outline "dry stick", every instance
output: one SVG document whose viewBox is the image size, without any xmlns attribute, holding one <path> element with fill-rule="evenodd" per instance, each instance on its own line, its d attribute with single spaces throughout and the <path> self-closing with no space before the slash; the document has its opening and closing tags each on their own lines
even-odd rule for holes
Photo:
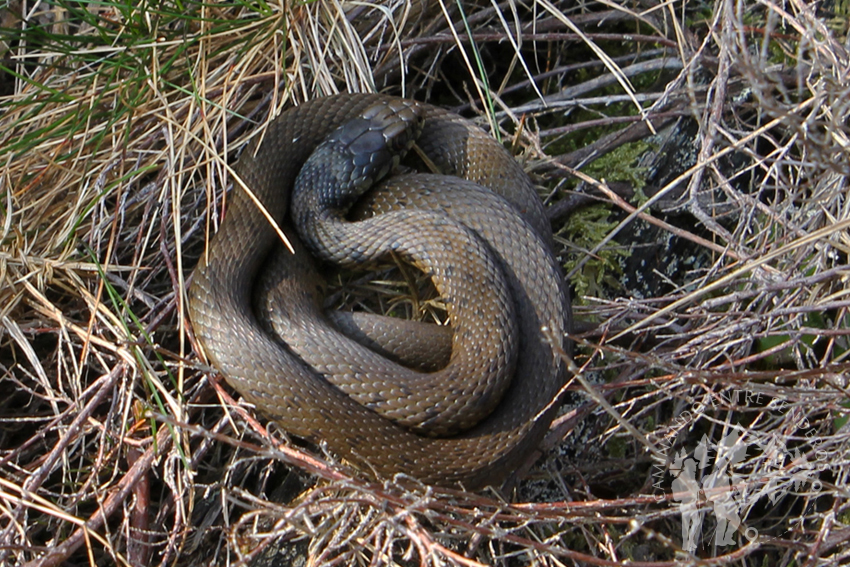
<svg viewBox="0 0 850 567">
<path fill-rule="evenodd" d="M 331 480 L 343 480 L 349 488 L 356 490 L 369 497 L 354 499 L 363 505 L 378 508 L 393 515 L 408 517 L 413 514 L 424 513 L 433 521 L 442 521 L 452 526 L 485 536 L 502 538 L 503 534 L 494 537 L 494 531 L 484 526 L 471 524 L 457 518 L 468 512 L 468 508 L 460 507 L 454 504 L 460 500 L 478 510 L 490 508 L 504 511 L 493 518 L 497 520 L 518 521 L 516 516 L 504 513 L 513 510 L 521 519 L 530 511 L 561 520 L 564 514 L 550 514 L 562 509 L 591 512 L 631 505 L 639 505 L 673 499 L 672 495 L 648 496 L 608 501 L 576 502 L 554 504 L 510 505 L 481 496 L 445 489 L 438 493 L 425 493 L 435 497 L 428 502 L 439 506 L 437 508 L 416 506 L 403 496 L 379 485 L 366 483 L 340 475 L 332 475 Z M 588 556 L 580 554 L 574 556 L 558 548 L 516 536 L 508 536 L 513 543 L 535 547 L 539 551 L 583 559 Z M 256 446 L 212 434 L 197 426 L 174 423 L 184 429 L 254 451 L 260 450 Z M 305 466 L 304 456 L 287 452 L 288 457 L 294 456 L 297 465 L 309 469 L 314 466 Z M 607 565 L 616 564 L 597 559 L 590 560 L 590 564 Z M 313 460 L 312 465 L 318 464 L 319 469 L 312 469 L 322 475 L 329 471 Z M 670 567 L 672 562 L 637 564 Z M 437 500 L 439 494 L 443 494 L 449 500 Z M 328 485 L 325 489 L 332 489 L 333 485 Z"/>
<path fill-rule="evenodd" d="M 498 541 L 512 543 L 527 548 L 531 548 L 542 553 L 557 557 L 565 557 L 574 561 L 580 565 L 590 565 L 606 567 L 621 567 L 625 564 L 621 561 L 609 560 L 522 537 L 509 533 L 498 533 Z M 751 542 L 732 553 L 704 560 L 695 558 L 687 562 L 687 564 L 699 567 L 703 566 L 707 567 L 733 563 L 745 557 L 759 548 L 760 544 Z M 453 518 L 444 518 L 447 524 L 458 528 L 492 537 L 492 533 L 476 525 Z M 638 561 L 628 562 L 629 567 L 677 567 L 684 563 L 679 560 L 672 561 L 654 561 L 646 562 Z M 670 501 L 674 495 L 665 495 L 664 497 L 652 496 L 642 497 L 645 503 L 657 503 L 660 497 Z M 627 504 L 639 499 L 626 499 Z"/>
<path fill-rule="evenodd" d="M 587 145 L 572 152 L 542 161 L 532 167 L 532 173 L 539 168 L 546 172 L 561 173 L 557 164 L 561 164 L 574 168 L 580 168 L 586 163 L 606 154 L 623 145 L 649 136 L 652 132 L 644 121 L 630 125 L 620 130 L 608 134 Z M 655 121 L 655 130 L 662 130 L 676 117 L 672 116 L 659 120 L 659 114 L 650 114 L 647 119 Z M 676 110 L 677 105 L 673 104 L 671 110 Z"/>
<path fill-rule="evenodd" d="M 647 120 L 663 119 L 689 115 L 690 113 L 683 109 L 678 109 L 664 112 L 660 112 L 644 117 L 634 115 L 628 116 L 611 116 L 603 118 L 585 121 L 540 131 L 538 136 L 545 137 L 568 134 L 579 130 L 601 126 L 607 126 L 615 124 L 630 123 L 628 124 L 639 122 L 645 125 Z"/>
<path fill-rule="evenodd" d="M 850 275 L 850 265 L 845 264 L 808 276 L 791 280 L 771 282 L 754 289 L 732 292 L 723 296 L 703 301 L 703 307 L 710 309 L 716 308 L 731 303 L 746 300 L 766 292 L 777 292 L 790 289 L 806 289 L 817 284 L 834 279 L 844 279 Z"/>
<path fill-rule="evenodd" d="M 572 358 L 561 346 L 562 338 L 554 336 L 545 329 L 547 341 L 573 376 L 582 386 L 586 393 L 616 421 L 619 425 L 625 429 L 655 457 L 663 461 L 667 457 L 633 425 L 627 420 L 609 403 L 604 395 L 599 393 L 596 388 L 585 379 L 583 370 L 576 366 Z M 592 355 L 584 367 L 589 366 Z"/>
<path fill-rule="evenodd" d="M 152 551 L 150 544 L 150 521 L 148 510 L 151 504 L 149 470 L 132 489 L 135 497 L 132 509 L 130 513 L 130 521 L 126 555 L 131 565 L 149 565 Z M 131 467 L 143 455 L 136 447 L 129 447 L 127 454 L 127 460 Z"/>
<path fill-rule="evenodd" d="M 396 517 L 404 517 L 410 529 L 420 526 L 416 522 L 411 524 L 409 518 L 418 514 L 424 514 L 432 523 L 441 522 L 454 529 L 511 543 L 550 555 L 570 558 L 583 565 L 618 566 L 622 563 L 564 549 L 560 547 L 513 534 L 506 530 L 472 523 L 461 518 L 468 517 L 469 509 L 450 504 L 434 499 L 429 503 L 438 504 L 443 513 L 432 507 L 423 508 L 393 493 L 374 487 L 364 485 L 359 487 L 366 497 L 346 500 L 381 510 Z M 677 495 L 673 494 L 644 496 L 606 501 L 553 503 L 547 504 L 512 505 L 491 501 L 479 496 L 458 493 L 455 498 L 461 498 L 476 510 L 476 516 L 480 517 L 481 511 L 489 507 L 504 511 L 488 515 L 493 520 L 512 522 L 528 522 L 528 512 L 534 512 L 538 518 L 543 517 L 562 520 L 566 517 L 558 511 L 565 509 L 583 512 L 584 516 L 593 513 L 596 519 L 601 510 L 673 501 Z M 717 565 L 731 562 L 755 550 L 759 546 L 750 544 L 731 554 L 703 561 L 693 560 L 693 565 Z M 428 536 L 427 532 L 416 530 L 414 534 L 408 531 L 410 538 L 420 551 L 425 548 L 441 552 L 430 545 L 434 540 L 423 541 L 414 536 Z M 629 564 L 641 567 L 671 567 L 682 564 L 677 561 L 660 561 L 656 562 L 635 562 Z M 457 561 L 461 557 L 451 557 Z M 514 515 L 504 514 L 513 511 Z M 627 517 L 622 523 L 630 521 Z"/>
<path fill-rule="evenodd" d="M 79 430 L 82 422 L 88 418 L 94 409 L 102 400 L 105 393 L 118 376 L 117 369 L 113 369 L 110 374 L 102 376 L 87 388 L 80 396 L 78 402 L 84 399 L 92 390 L 97 392 L 85 407 L 77 413 L 75 418 L 66 430 L 66 434 L 50 454 L 44 457 L 42 464 L 28 481 L 24 488 L 28 491 L 37 490 L 41 483 L 49 472 L 52 466 L 67 446 L 68 442 L 73 438 Z M 44 434 L 35 434 L 12 451 L 0 458 L 0 466 L 4 466 L 13 459 L 16 454 L 27 448 L 33 443 L 44 438 Z M 51 430 L 58 425 L 63 418 L 75 412 L 79 408 L 71 406 L 51 420 L 42 430 Z"/>
<path fill-rule="evenodd" d="M 706 130 L 702 135 L 701 145 L 697 160 L 697 165 L 707 161 L 711 156 L 715 144 L 716 134 L 724 107 L 730 75 L 730 69 L 728 49 L 722 42 L 718 63 L 717 75 L 707 96 L 714 99 L 714 104 L 704 110 L 703 121 L 706 125 Z M 735 245 L 734 238 L 730 232 L 721 226 L 705 212 L 698 199 L 698 191 L 702 184 L 703 177 L 707 168 L 698 168 L 688 182 L 688 207 L 691 213 L 706 227 L 730 244 L 730 248 Z"/>
<path fill-rule="evenodd" d="M 465 28 L 463 19 L 458 18 L 454 20 L 446 17 L 442 13 L 432 19 L 430 23 L 422 30 L 421 37 L 428 37 L 440 35 L 450 37 L 457 32 L 463 31 Z M 402 49 L 398 49 L 398 56 L 388 60 L 372 69 L 372 75 L 376 78 L 385 78 L 392 72 L 396 72 L 405 66 L 401 62 Z M 508 6 L 509 2 L 503 2 L 497 5 L 485 7 L 467 16 L 466 23 L 471 29 L 476 24 L 481 23 L 494 15 L 496 10 L 500 10 Z M 428 44 L 412 44 L 404 56 L 407 61 L 421 51 L 427 49 Z M 393 42 L 393 46 L 404 47 L 397 43 Z M 445 33 L 446 28 L 452 33 Z M 442 31 L 437 31 L 438 27 Z"/>
<path fill-rule="evenodd" d="M 603 65 L 602 61 L 594 60 L 572 64 L 559 66 L 548 71 L 539 73 L 530 78 L 517 82 L 510 86 L 499 90 L 499 95 L 503 97 L 508 94 L 528 88 L 534 83 L 553 77 L 561 75 L 565 75 L 570 72 L 599 67 Z M 666 48 L 659 48 L 645 51 L 637 54 L 632 53 L 611 59 L 618 64 L 637 60 L 654 58 L 666 52 Z M 468 102 L 464 104 L 450 109 L 453 112 L 459 114 L 472 108 Z"/>
<path fill-rule="evenodd" d="M 608 54 L 604 51 L 594 42 L 571 20 L 559 10 L 548 0 L 536 0 L 541 8 L 563 23 L 568 28 L 579 36 L 584 44 L 595 54 L 598 59 L 602 61 L 610 73 L 605 77 L 612 77 L 620 86 L 627 96 L 631 98 L 634 105 L 639 114 L 645 115 L 645 110 L 635 98 L 635 91 L 629 80 L 625 70 L 621 68 L 612 60 Z M 544 103 L 550 101 L 551 97 L 545 97 Z M 557 99 L 559 93 L 553 96 Z M 647 124 L 652 128 L 651 122 Z M 633 64 L 632 68 L 637 67 Z"/>
<path fill-rule="evenodd" d="M 46 555 L 38 559 L 25 563 L 22 567 L 53 567 L 61 564 L 87 540 L 90 532 L 100 529 L 104 524 L 107 518 L 121 508 L 125 501 L 133 492 L 139 482 L 146 477 L 154 460 L 170 448 L 172 437 L 170 428 L 164 427 L 159 430 L 156 440 L 134 464 L 121 479 L 116 488 L 90 518 L 61 544 L 48 551 Z"/>
<path fill-rule="evenodd" d="M 552 422 L 550 429 L 541 445 L 542 450 L 549 450 L 564 439 L 566 432 L 571 430 L 584 418 L 596 410 L 595 401 L 587 402 L 567 413 L 558 417 Z M 623 388 L 634 387 L 638 385 L 634 377 L 635 373 L 642 375 L 647 372 L 648 368 L 636 371 L 631 371 L 618 377 L 612 382 L 605 384 L 594 385 L 597 395 L 607 398 L 619 394 Z M 652 378 L 654 385 L 658 381 Z M 584 367 L 589 365 L 590 358 Z M 650 383 L 649 378 L 645 382 Z M 600 394 L 599 390 L 605 392 Z"/>
<path fill-rule="evenodd" d="M 7 502 L 13 502 L 34 511 L 39 512 L 45 515 L 50 515 L 75 525 L 83 525 L 84 522 L 78 518 L 65 512 L 51 501 L 36 494 L 26 494 L 21 487 L 0 477 L 0 500 Z M 96 532 L 91 532 L 86 535 L 97 541 L 106 547 L 111 549 L 111 544 L 104 536 Z M 120 555 L 117 560 L 125 565 L 129 565 Z M 26 551 L 34 551 L 31 549 L 25 548 Z M 91 542 L 88 540 L 89 547 Z"/>
<path fill-rule="evenodd" d="M 607 184 L 600 182 L 578 170 L 573 170 L 565 166 L 558 164 L 561 167 L 568 170 L 571 174 L 592 185 L 598 190 L 603 193 L 613 202 L 618 206 L 631 214 L 636 214 L 638 218 L 657 226 L 672 233 L 677 236 L 691 241 L 718 253 L 726 255 L 741 262 L 744 259 L 733 251 L 712 242 L 683 229 L 676 227 L 648 214 L 641 212 L 635 207 L 624 200 L 607 186 Z"/>
<path fill-rule="evenodd" d="M 652 43 L 657 43 L 669 47 L 676 47 L 676 42 L 660 36 L 639 34 L 589 33 L 584 35 L 595 40 L 630 41 Z M 535 33 L 522 33 L 521 39 L 531 41 L 579 41 L 583 38 L 579 34 L 567 32 Z M 402 47 L 417 45 L 429 45 L 451 43 L 456 43 L 455 37 L 449 34 L 439 34 L 432 36 L 406 39 L 399 42 Z M 478 32 L 471 34 L 471 41 L 492 42 L 500 42 L 508 38 L 508 32 Z M 459 38 L 462 43 L 470 43 L 470 33 Z M 393 48 L 393 45 L 384 45 L 377 51 L 385 51 Z M 512 26 L 508 31 L 516 38 Z"/>
<path fill-rule="evenodd" d="M 648 115 L 645 120 L 633 123 L 622 129 L 603 136 L 592 143 L 570 153 L 547 159 L 532 167 L 530 171 L 540 169 L 549 174 L 557 174 L 564 177 L 573 175 L 573 168 L 580 168 L 586 163 L 608 153 L 625 144 L 642 139 L 653 133 L 646 122 L 652 120 L 655 130 L 661 130 L 680 115 L 679 102 L 674 101 L 667 106 L 669 110 Z M 559 201 L 546 210 L 551 224 L 570 214 L 577 208 L 595 200 L 594 196 L 577 193 Z"/>
<path fill-rule="evenodd" d="M 454 551 L 447 548 L 433 539 L 427 531 L 421 527 L 412 514 L 406 513 L 404 518 L 407 525 L 407 530 L 408 536 L 420 550 L 421 560 L 424 563 L 428 555 L 435 553 L 440 554 L 450 559 L 455 562 L 468 567 L 486 567 L 484 564 L 468 558 Z M 429 553 L 422 555 L 426 549 Z"/>
<path fill-rule="evenodd" d="M 65 450 L 72 440 L 77 439 L 82 426 L 86 423 L 94 410 L 111 391 L 111 387 L 117 379 L 120 374 L 126 370 L 126 363 L 122 362 L 107 375 L 98 380 L 99 384 L 93 384 L 91 388 L 97 388 L 96 392 L 89 401 L 77 414 L 51 451 L 44 458 L 40 467 L 24 482 L 22 491 L 24 495 L 37 491 L 45 479 L 53 470 L 56 463 L 63 455 Z M 23 506 L 16 511 L 20 514 L 15 517 L 19 518 L 24 508 Z M 15 522 L 10 522 L 9 529 L 14 529 Z M 37 439 L 40 436 L 32 436 Z"/>
<path fill-rule="evenodd" d="M 794 338 L 790 338 L 772 347 L 763 350 L 759 350 L 753 354 L 725 362 L 713 367 L 718 370 L 733 369 L 741 368 L 768 358 L 791 347 L 798 341 Z M 735 329 L 732 329 L 731 333 L 735 333 Z"/>
<path fill-rule="evenodd" d="M 64 542 L 49 552 L 46 556 L 25 564 L 30 566 L 53 565 L 62 562 L 82 544 L 89 541 L 89 531 L 101 526 L 105 517 L 109 517 L 123 502 L 127 495 L 136 490 L 138 481 L 145 479 L 153 457 L 147 453 L 137 460 L 119 484 L 124 483 L 120 499 L 115 494 L 111 495 L 100 509 L 103 516 L 94 516 Z M 63 453 L 68 444 L 75 439 L 82 424 L 88 420 L 94 410 L 111 391 L 110 387 L 122 372 L 126 371 L 126 361 L 122 360 L 120 364 L 111 370 L 109 374 L 99 380 L 102 384 L 93 384 L 90 388 L 100 387 L 97 392 L 76 416 L 57 445 L 45 459 L 44 463 L 33 476 L 28 479 L 24 486 L 26 492 L 36 491 L 52 468 L 55 462 Z M 165 427 L 159 434 L 165 435 L 169 430 Z M 153 328 L 149 327 L 147 331 L 152 332 Z"/>
<path fill-rule="evenodd" d="M 553 94 L 545 96 L 542 100 L 537 100 L 512 108 L 512 112 L 516 114 L 535 112 L 545 109 L 553 103 L 571 100 L 585 93 L 618 83 L 628 77 L 634 76 L 649 72 L 655 72 L 665 70 L 680 70 L 684 67 L 680 59 L 673 57 L 661 58 L 644 61 L 620 68 L 621 79 L 610 73 L 590 79 L 580 84 L 565 88 Z M 635 101 L 638 94 L 627 91 L 628 100 Z M 641 108 L 641 115 L 645 120 L 647 111 Z M 496 114 L 501 118 L 501 112 Z"/>
<path fill-rule="evenodd" d="M 785 254 L 807 245 L 812 244 L 835 233 L 850 228 L 850 219 L 846 219 L 817 230 L 809 234 L 758 258 L 750 263 L 708 284 L 672 303 L 659 311 L 632 325 L 611 339 L 615 340 L 645 326 L 657 318 L 670 313 L 676 309 L 701 297 L 733 281 L 744 274 L 754 270 Z"/>
</svg>

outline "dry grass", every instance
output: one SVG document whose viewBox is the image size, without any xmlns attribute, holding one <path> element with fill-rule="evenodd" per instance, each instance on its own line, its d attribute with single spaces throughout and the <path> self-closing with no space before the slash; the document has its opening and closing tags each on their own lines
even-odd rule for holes
<svg viewBox="0 0 850 567">
<path fill-rule="evenodd" d="M 0 20 L 0 322 L 0 562 L 9 565 L 244 564 L 281 539 L 315 565 L 619 565 L 832 565 L 850 562 L 848 379 L 848 176 L 850 76 L 844 3 L 769 2 L 555 4 L 536 0 L 523 4 L 417 2 L 245 4 L 6 2 Z M 278 448 L 196 358 L 185 303 L 186 278 L 221 218 L 230 169 L 241 146 L 281 109 L 295 102 L 342 90 L 379 90 L 408 95 L 474 114 L 515 150 L 543 185 L 576 289 L 580 376 L 573 386 L 586 394 L 558 423 L 549 440 L 556 450 L 511 497 L 396 487 L 364 480 L 332 459 L 285 441 Z M 703 470 L 701 541 L 692 554 L 683 549 L 681 498 L 673 483 L 677 456 L 700 458 L 700 447 L 712 448 Z M 728 472 L 741 525 L 731 545 L 714 545 L 712 505 L 727 494 L 712 472 Z M 746 453 L 730 463 L 721 439 L 737 431 Z M 573 202 L 606 204 L 576 211 L 568 224 L 562 218 Z M 292 463 L 314 475 L 288 474 Z M 376 283 L 349 291 L 358 298 Z"/>
</svg>

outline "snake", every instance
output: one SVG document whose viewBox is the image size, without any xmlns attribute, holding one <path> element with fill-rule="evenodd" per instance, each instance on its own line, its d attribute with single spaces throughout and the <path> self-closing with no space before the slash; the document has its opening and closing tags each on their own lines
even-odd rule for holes
<svg viewBox="0 0 850 567">
<path fill-rule="evenodd" d="M 428 484 L 475 489 L 501 483 L 530 457 L 555 417 L 564 388 L 571 319 L 569 295 L 553 250 L 553 238 L 542 202 L 520 164 L 497 141 L 473 123 L 435 105 L 381 94 L 342 94 L 313 99 L 284 111 L 243 150 L 235 169 L 241 182 L 229 195 L 224 218 L 194 270 L 188 290 L 188 310 L 194 333 L 210 363 L 242 397 L 293 436 L 322 444 L 363 471 L 380 478 L 409 479 Z M 430 275 L 439 292 L 448 294 L 449 327 L 354 313 L 324 312 L 322 267 L 327 260 L 354 266 L 397 253 Z M 433 350 L 431 361 L 418 364 L 404 350 Z M 292 249 L 286 249 L 269 217 L 278 225 Z"/>
</svg>

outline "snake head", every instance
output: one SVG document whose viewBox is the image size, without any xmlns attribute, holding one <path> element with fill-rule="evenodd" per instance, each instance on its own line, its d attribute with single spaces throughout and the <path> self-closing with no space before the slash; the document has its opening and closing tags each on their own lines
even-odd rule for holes
<svg viewBox="0 0 850 567">
<path fill-rule="evenodd" d="M 358 116 L 345 122 L 330 134 L 315 150 L 303 166 L 296 180 L 293 199 L 313 202 L 316 210 L 343 215 L 365 191 L 384 177 L 396 166 L 415 142 L 421 132 L 423 121 L 419 107 L 414 102 L 401 100 L 391 103 L 381 102 L 368 107 Z"/>
</svg>

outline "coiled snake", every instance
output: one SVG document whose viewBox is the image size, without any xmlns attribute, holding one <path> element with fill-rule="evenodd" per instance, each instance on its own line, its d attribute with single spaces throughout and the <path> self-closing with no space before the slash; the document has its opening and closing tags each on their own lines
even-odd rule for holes
<svg viewBox="0 0 850 567">
<path fill-rule="evenodd" d="M 189 292 L 189 311 L 195 332 L 211 362 L 237 391 L 295 436 L 326 443 L 335 452 L 379 476 L 408 475 L 427 483 L 473 488 L 500 482 L 537 445 L 553 418 L 566 370 L 548 337 L 564 337 L 570 325 L 569 300 L 551 249 L 551 236 L 543 208 L 523 170 L 498 143 L 464 119 L 433 106 L 388 96 L 349 94 L 316 99 L 282 113 L 241 156 L 236 171 L 293 243 L 295 254 L 281 250 L 278 237 L 256 204 L 239 188 L 232 193 L 224 221 L 195 270 Z M 401 255 L 428 273 L 446 300 L 452 332 L 427 324 L 345 315 L 326 317 L 321 310 L 322 281 L 307 248 L 344 264 L 359 264 L 390 253 Z M 451 343 L 451 355 L 445 368 L 434 371 L 411 370 L 398 363 L 414 364 L 402 351 L 408 343 L 424 348 L 442 341 Z M 416 143 L 403 163 L 416 164 L 419 156 L 440 174 L 406 174 L 393 177 L 357 199 Z M 347 334 L 363 334 L 394 362 L 341 335 L 335 327 L 345 324 Z"/>
</svg>

